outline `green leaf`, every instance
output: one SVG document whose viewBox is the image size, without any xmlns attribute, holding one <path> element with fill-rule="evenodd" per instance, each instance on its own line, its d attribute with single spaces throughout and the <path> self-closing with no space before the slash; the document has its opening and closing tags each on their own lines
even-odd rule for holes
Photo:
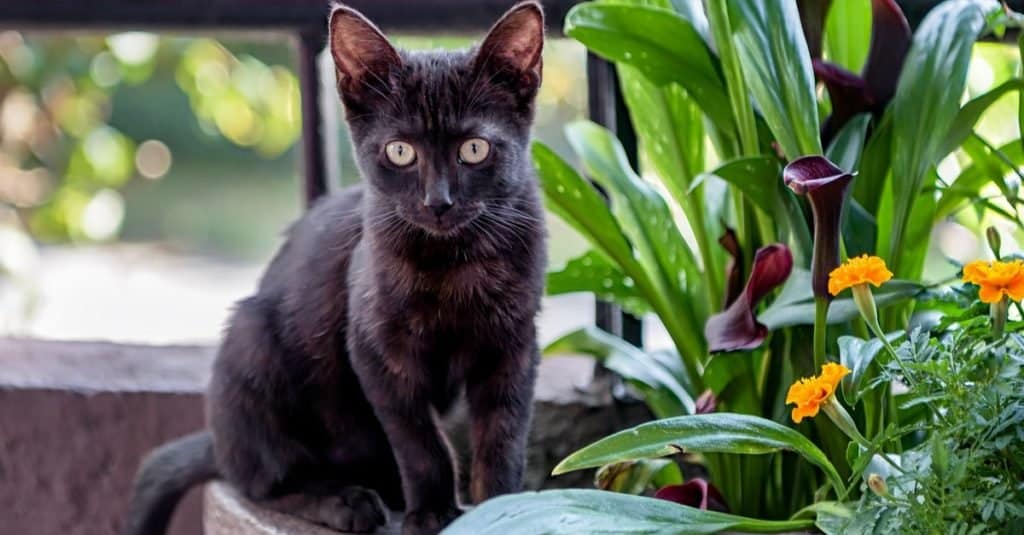
<svg viewBox="0 0 1024 535">
<path fill-rule="evenodd" d="M 532 145 L 532 153 L 535 166 L 538 172 L 548 208 L 576 230 L 593 245 L 615 261 L 624 272 L 631 272 L 629 264 L 635 264 L 635 268 L 640 268 L 633 259 L 633 252 L 618 223 L 613 216 L 606 202 L 594 188 L 552 150 L 538 141 Z"/>
<path fill-rule="evenodd" d="M 829 60 L 854 73 L 861 72 L 869 51 L 872 23 L 871 0 L 842 0 L 837 2 L 832 2 L 826 19 L 824 40 L 825 50 Z"/>
<path fill-rule="evenodd" d="M 815 527 L 822 531 L 825 535 L 843 535 L 848 532 L 847 527 L 853 515 L 851 511 L 845 506 L 837 503 L 835 507 L 823 507 L 814 511 L 816 515 Z M 823 504 L 828 503 L 832 504 L 836 502 L 819 502 Z"/>
<path fill-rule="evenodd" d="M 680 86 L 674 83 L 660 86 L 650 81 L 634 67 L 621 63 L 618 68 L 622 91 L 638 138 L 642 164 L 649 166 L 662 184 L 685 214 L 694 235 L 703 266 L 714 266 L 708 233 L 703 231 L 704 208 L 700 195 L 688 196 L 690 184 L 694 177 L 704 166 L 704 128 L 702 112 Z M 693 261 L 685 265 L 688 280 L 704 279 L 706 283 L 701 285 L 707 309 L 718 310 L 721 293 L 718 273 L 713 269 L 701 272 Z"/>
<path fill-rule="evenodd" d="M 737 50 L 733 38 L 733 25 L 730 20 L 727 3 L 723 2 L 707 3 L 707 17 L 723 73 L 736 131 L 740 146 L 736 148 L 723 140 L 717 142 L 719 154 L 726 158 L 740 155 L 751 156 L 759 152 L 758 143 L 758 126 Z"/>
<path fill-rule="evenodd" d="M 938 157 L 941 158 L 948 154 L 964 143 L 972 133 L 975 125 L 986 110 L 1007 92 L 1024 90 L 1024 80 L 1016 78 L 1008 81 L 973 99 L 964 105 L 957 114 L 938 151 Z"/>
<path fill-rule="evenodd" d="M 683 385 L 683 381 L 668 368 L 646 352 L 596 327 L 591 326 L 574 331 L 563 336 L 549 344 L 544 350 L 544 355 L 563 354 L 587 354 L 594 357 L 605 366 L 633 385 L 643 393 L 648 404 L 658 417 L 692 414 L 695 409 L 695 401 Z"/>
<path fill-rule="evenodd" d="M 765 325 L 771 330 L 797 325 L 813 325 L 815 308 L 814 298 L 811 288 L 809 271 L 801 268 L 794 268 L 775 301 L 759 315 L 758 321 Z M 873 290 L 877 306 L 881 308 L 908 300 L 922 291 L 925 287 L 915 282 L 900 280 L 891 280 L 881 287 Z M 829 308 L 828 319 L 829 324 L 843 323 L 859 316 L 859 312 L 852 298 L 846 295 L 833 300 Z"/>
<path fill-rule="evenodd" d="M 867 370 L 874 359 L 884 346 L 881 340 L 877 338 L 866 340 L 853 336 L 840 336 L 837 342 L 839 349 L 840 363 L 852 371 L 850 375 L 843 380 L 841 385 L 844 398 L 849 404 L 853 405 L 859 400 L 861 393 L 861 383 Z"/>
<path fill-rule="evenodd" d="M 704 153 L 704 131 L 701 111 L 677 84 L 658 85 L 653 83 L 634 67 L 621 64 L 618 69 L 624 98 L 644 155 L 643 161 L 648 162 L 666 188 L 681 207 L 685 207 L 692 202 L 686 196 L 691 180 L 703 169 Z"/>
<path fill-rule="evenodd" d="M 645 298 L 639 293 L 633 280 L 609 261 L 603 254 L 591 250 L 569 261 L 561 270 L 548 272 L 546 289 L 548 295 L 557 295 L 576 292 L 590 292 L 603 300 L 616 303 L 635 316 L 641 317 L 650 312 L 650 307 Z"/>
<path fill-rule="evenodd" d="M 659 294 L 646 296 L 670 333 L 680 352 L 691 366 L 696 366 L 695 359 L 704 353 L 703 340 L 688 334 L 702 329 L 703 323 L 696 319 L 692 304 L 685 293 L 686 284 L 697 284 L 697 281 L 686 281 L 686 273 L 697 264 L 676 224 L 668 205 L 663 197 L 632 170 L 621 144 L 607 129 L 588 121 L 580 121 L 569 125 L 566 129 L 567 138 L 579 157 L 589 176 L 607 192 L 614 215 L 635 251 L 639 262 L 650 276 Z"/>
<path fill-rule="evenodd" d="M 444 531 L 444 535 L 558 535 L 567 533 L 639 535 L 644 534 L 708 534 L 727 531 L 767 533 L 806 530 L 814 524 L 811 520 L 761 520 L 689 507 L 658 499 L 595 490 L 577 489 L 566 489 L 508 495 L 489 500 L 458 519 Z"/>
<path fill-rule="evenodd" d="M 733 0 L 729 5 L 729 15 L 740 60 L 748 87 L 766 122 L 787 157 L 791 159 L 801 155 L 822 153 L 813 72 L 796 5 L 793 0 Z"/>
<path fill-rule="evenodd" d="M 867 131 L 871 118 L 871 113 L 862 113 L 851 118 L 836 135 L 826 152 L 826 157 L 843 170 L 855 170 L 862 152 Z"/>
<path fill-rule="evenodd" d="M 722 179 L 738 189 L 756 206 L 766 213 L 771 214 L 777 213 L 780 201 L 779 188 L 781 167 L 777 159 L 767 156 L 756 156 L 735 159 L 727 162 L 709 173 Z"/>
<path fill-rule="evenodd" d="M 724 133 L 731 132 L 732 119 L 725 86 L 715 58 L 701 35 L 689 21 L 670 10 L 647 6 L 590 2 L 574 6 L 566 16 L 564 30 L 565 34 L 581 42 L 592 52 L 611 61 L 633 65 L 652 81 L 658 84 L 679 83 L 694 99 L 715 125 Z"/>
<path fill-rule="evenodd" d="M 988 183 L 994 181 L 1002 182 L 1004 174 L 1000 172 L 991 173 L 990 157 L 986 151 L 986 158 L 982 161 L 975 161 L 961 172 L 949 188 L 944 189 L 937 206 L 935 216 L 937 220 L 946 218 L 967 200 L 977 199 L 979 191 Z M 1024 147 L 1018 138 L 1003 145 L 998 149 L 1017 166 L 1024 165 Z"/>
<path fill-rule="evenodd" d="M 595 486 L 600 489 L 615 492 L 638 495 L 643 493 L 650 487 L 657 489 L 670 484 L 681 484 L 683 480 L 682 473 L 675 461 L 668 459 L 646 459 L 606 465 L 599 469 L 595 477 Z"/>
<path fill-rule="evenodd" d="M 889 176 L 892 157 L 892 139 L 893 125 L 891 107 L 883 115 L 866 144 L 860 158 L 857 178 L 852 181 L 853 196 L 869 214 L 878 217 L 882 194 Z"/>
<path fill-rule="evenodd" d="M 916 268 L 903 260 L 908 221 L 929 170 L 939 161 L 945 133 L 949 131 L 958 113 L 974 42 L 985 27 L 987 14 L 999 8 L 995 0 L 948 0 L 931 10 L 915 33 L 891 107 L 893 115 L 892 164 L 894 211 L 892 236 L 888 251 L 893 271 L 900 276 Z"/>
<path fill-rule="evenodd" d="M 684 451 L 731 453 L 736 454 L 767 454 L 783 450 L 796 452 L 813 464 L 823 469 L 836 489 L 843 489 L 842 480 L 835 468 L 822 451 L 799 432 L 770 420 L 750 415 L 725 413 L 684 416 L 650 422 L 619 432 L 574 452 L 555 467 L 552 473 L 556 475 L 571 471 L 599 466 L 616 461 L 660 457 Z"/>
<path fill-rule="evenodd" d="M 847 257 L 854 257 L 863 254 L 874 254 L 876 243 L 878 227 L 877 222 L 874 217 L 870 214 L 853 198 L 849 198 L 843 216 L 841 231 L 846 249 Z"/>
<path fill-rule="evenodd" d="M 704 183 L 710 175 L 717 176 L 737 189 L 758 208 L 766 213 L 774 216 L 783 234 L 794 235 L 797 247 L 806 253 L 810 252 L 811 235 L 805 218 L 793 193 L 784 186 L 780 177 L 781 167 L 776 158 L 767 156 L 756 156 L 731 160 L 712 171 L 699 176 L 694 183 L 694 187 Z"/>
</svg>

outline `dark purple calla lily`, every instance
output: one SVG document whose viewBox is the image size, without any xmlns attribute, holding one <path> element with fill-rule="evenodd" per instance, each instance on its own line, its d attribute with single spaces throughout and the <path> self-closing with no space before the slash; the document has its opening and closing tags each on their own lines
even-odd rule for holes
<svg viewBox="0 0 1024 535">
<path fill-rule="evenodd" d="M 792 269 L 793 259 L 790 250 L 783 244 L 773 244 L 761 248 L 756 252 L 748 279 L 743 291 L 723 312 L 710 316 L 705 325 L 705 336 L 711 353 L 754 349 L 764 341 L 767 334 L 767 328 L 756 320 L 754 308 L 761 299 L 787 279 Z"/>
<path fill-rule="evenodd" d="M 710 414 L 716 412 L 717 408 L 717 398 L 712 390 L 708 389 L 703 392 L 695 401 L 695 414 Z"/>
<path fill-rule="evenodd" d="M 805 156 L 790 162 L 783 170 L 784 183 L 797 194 L 807 196 L 811 205 L 814 222 L 814 239 L 812 263 L 812 286 L 815 296 L 819 298 L 831 299 L 828 289 L 828 274 L 839 265 L 839 246 L 841 218 L 848 185 L 856 173 L 845 172 L 823 156 Z"/>
<path fill-rule="evenodd" d="M 727 226 L 725 231 L 719 239 L 719 244 L 725 249 L 729 256 L 729 260 L 726 266 L 725 294 L 723 303 L 726 308 L 741 294 L 743 287 L 742 273 L 743 259 L 742 250 L 735 231 Z"/>
<path fill-rule="evenodd" d="M 902 11 L 894 0 L 872 0 L 872 29 L 868 56 L 860 76 L 819 59 L 814 59 L 814 70 L 816 75 L 825 85 L 829 93 L 833 108 L 832 115 L 823 123 L 822 140 L 827 144 L 849 119 L 859 113 L 868 112 L 880 114 L 894 95 L 905 58 L 910 46 L 912 37 L 910 27 Z"/>
<path fill-rule="evenodd" d="M 797 0 L 797 4 L 800 15 L 801 25 L 808 48 L 808 50 L 812 58 L 820 58 L 822 54 L 822 40 L 826 18 L 832 2 L 831 0 Z"/>
<path fill-rule="evenodd" d="M 654 497 L 701 509 L 728 513 L 729 509 L 721 493 L 712 485 L 702 478 L 697 478 L 678 485 L 669 485 L 658 490 Z"/>
<path fill-rule="evenodd" d="M 875 108 L 875 98 L 866 81 L 859 76 L 838 66 L 816 58 L 812 63 L 815 74 L 825 85 L 829 93 L 832 106 L 831 114 L 823 121 L 821 134 L 823 142 L 827 144 L 846 123 L 856 115 Z"/>
<path fill-rule="evenodd" d="M 885 104 L 891 100 L 895 92 L 904 61 L 912 42 L 912 33 L 907 19 L 895 0 L 872 0 L 872 30 L 868 56 L 862 74 L 878 102 Z"/>
</svg>

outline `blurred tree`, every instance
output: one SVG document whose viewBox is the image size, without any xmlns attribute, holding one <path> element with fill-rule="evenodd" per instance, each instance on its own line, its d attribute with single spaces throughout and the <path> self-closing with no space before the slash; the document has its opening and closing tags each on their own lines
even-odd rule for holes
<svg viewBox="0 0 1024 535">
<path fill-rule="evenodd" d="M 170 38 L 137 31 L 101 37 L 27 39 L 16 31 L 0 33 L 0 202 L 16 215 L 22 229 L 40 241 L 106 241 L 118 237 L 125 211 L 122 189 L 135 178 L 159 179 L 169 171 L 174 155 L 162 139 L 133 139 L 111 124 L 112 99 L 122 87 L 143 84 L 159 70 L 173 72 L 179 89 L 185 93 L 201 130 L 211 136 L 219 136 L 262 157 L 275 158 L 295 144 L 300 132 L 298 81 L 292 71 L 281 65 L 268 65 L 249 54 L 236 55 L 215 40 Z"/>
</svg>

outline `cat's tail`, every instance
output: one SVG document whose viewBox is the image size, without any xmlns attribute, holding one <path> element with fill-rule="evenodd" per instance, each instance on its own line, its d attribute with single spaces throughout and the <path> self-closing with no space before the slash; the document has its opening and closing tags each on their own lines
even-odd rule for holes
<svg viewBox="0 0 1024 535">
<path fill-rule="evenodd" d="M 217 477 L 218 471 L 214 455 L 212 434 L 208 431 L 201 431 L 165 444 L 152 451 L 142 462 L 133 485 L 132 495 L 122 535 L 164 535 L 176 505 L 191 487 Z"/>
</svg>

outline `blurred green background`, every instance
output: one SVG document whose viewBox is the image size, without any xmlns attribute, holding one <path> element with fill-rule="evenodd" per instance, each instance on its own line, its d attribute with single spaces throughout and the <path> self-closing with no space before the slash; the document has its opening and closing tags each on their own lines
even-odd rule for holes
<svg viewBox="0 0 1024 535">
<path fill-rule="evenodd" d="M 124 241 L 165 241 L 187 250 L 239 260 L 264 259 L 276 243 L 272 239 L 299 210 L 297 147 L 301 125 L 294 53 L 284 38 L 262 42 L 166 37 L 148 33 L 129 33 L 98 37 L 34 37 L 7 31 L 0 38 L 0 202 L 15 211 L 21 227 L 42 244 Z M 558 39 L 549 46 L 544 60 L 547 67 L 536 136 L 561 146 L 561 125 L 582 115 L 586 103 L 582 48 L 573 42 Z M 411 48 L 464 46 L 471 38 L 398 38 L 401 45 Z M 352 173 L 347 137 L 342 133 L 343 170 Z"/>
<path fill-rule="evenodd" d="M 294 46 L 281 35 L 203 38 L 135 32 L 106 35 L 36 34 L 0 31 L 0 333 L 63 338 L 102 338 L 146 342 L 215 341 L 232 302 L 250 292 L 264 264 L 279 244 L 281 233 L 301 211 L 299 144 L 301 122 Z M 563 135 L 563 125 L 586 114 L 585 50 L 577 42 L 551 38 L 545 50 L 545 70 L 534 135 L 562 154 L 571 154 Z M 935 233 L 925 278 L 940 279 L 951 270 L 946 258 L 969 259 L 980 253 L 979 229 L 988 224 L 1002 225 L 1010 248 L 1017 249 L 1017 228 L 968 207 L 940 226 Z M 1014 46 L 984 42 L 976 46 L 965 100 L 994 86 L 1020 70 L 1020 58 Z M 555 334 L 593 320 L 593 304 L 587 295 L 547 299 L 541 330 Z M 984 117 L 978 130 L 997 145 L 1017 137 L 1017 93 L 1008 91 Z M 551 265 L 558 266 L 586 249 L 580 238 L 554 217 L 549 217 Z M 395 40 L 405 48 L 462 47 L 480 36 L 433 37 L 402 35 Z M 346 182 L 352 181 L 354 171 L 343 121 L 338 149 Z M 950 181 L 959 173 L 962 155 L 953 154 L 939 168 L 940 175 Z M 645 322 L 649 345 L 667 343 L 656 322 Z"/>
<path fill-rule="evenodd" d="M 250 292 L 264 264 L 280 243 L 282 230 L 301 213 L 300 100 L 294 43 L 282 35 L 199 38 L 136 32 L 106 35 L 36 34 L 0 32 L 0 333 L 66 338 L 104 338 L 154 342 L 216 339 L 231 302 Z M 586 115 L 585 49 L 571 40 L 553 39 L 545 50 L 545 81 L 540 95 L 535 136 L 565 150 L 562 125 Z M 552 260 L 559 263 L 582 251 L 583 244 L 558 221 L 552 221 Z M 405 48 L 455 48 L 470 45 L 479 36 L 429 37 L 406 35 L 395 38 Z M 344 123 L 338 120 L 344 181 L 356 180 Z"/>
</svg>

